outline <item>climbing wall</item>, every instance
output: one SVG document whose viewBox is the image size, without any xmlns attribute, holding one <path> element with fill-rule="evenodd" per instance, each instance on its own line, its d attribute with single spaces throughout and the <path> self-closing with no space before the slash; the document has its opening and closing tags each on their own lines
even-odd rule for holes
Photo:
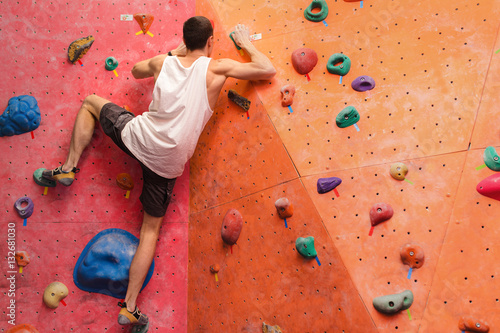
<svg viewBox="0 0 500 333">
<path fill-rule="evenodd" d="M 115 298 L 78 289 L 73 282 L 73 270 L 77 259 L 87 243 L 100 231 L 110 228 L 121 228 L 138 237 L 143 214 L 139 198 L 142 186 L 142 175 L 138 163 L 120 151 L 99 127 L 78 165 L 81 170 L 72 186 L 49 188 L 44 196 L 44 189 L 35 184 L 32 177 L 37 168 L 54 168 L 65 159 L 75 116 L 85 96 L 95 93 L 120 105 L 128 105 L 136 115 L 146 111 L 151 99 L 152 79 L 137 81 L 129 73 L 134 63 L 174 49 L 181 41 L 183 22 L 195 13 L 194 1 L 69 1 L 21 1 L 0 1 L 0 34 L 2 38 L 2 60 L 0 66 L 3 77 L 0 83 L 0 103 L 5 109 L 10 98 L 21 95 L 30 95 L 36 98 L 41 112 L 41 126 L 32 133 L 0 138 L 2 195 L 1 231 L 2 255 L 0 331 L 4 332 L 9 326 L 6 308 L 11 298 L 16 300 L 16 324 L 31 323 L 41 332 L 122 332 L 116 320 L 119 309 Z M 138 299 L 139 308 L 151 318 L 151 331 L 185 332 L 187 323 L 187 262 L 189 195 L 189 167 L 183 175 L 177 180 L 171 205 L 165 218 L 157 245 L 154 275 Z M 6 245 L 9 223 L 15 223 L 16 250 L 28 252 L 32 262 L 21 273 L 16 274 L 15 297 L 8 296 L 6 291 L 10 286 L 6 279 L 10 270 Z M 42 297 L 45 286 L 54 281 L 61 281 L 70 289 L 65 305 L 53 310 L 43 306 Z M 95 42 L 80 64 L 71 64 L 67 58 L 68 45 L 74 40 L 89 35 L 94 36 Z M 150 13 L 156 17 L 148 35 L 136 33 L 141 29 L 136 21 L 121 21 L 121 14 Z M 25 225 L 14 209 L 15 201 L 26 195 L 34 201 L 34 212 Z M 129 173 L 136 184 L 129 197 L 116 185 L 116 175 L 123 172 Z M 115 74 L 104 69 L 105 58 L 114 56 L 120 62 Z"/>
<path fill-rule="evenodd" d="M 459 332 L 458 322 L 463 315 L 487 322 L 495 333 L 500 325 L 500 286 L 497 260 L 499 203 L 476 192 L 477 183 L 496 172 L 482 166 L 484 149 L 488 146 L 500 147 L 499 119 L 497 115 L 500 56 L 499 25 L 500 3 L 496 1 L 400 1 L 394 0 L 354 2 L 327 1 L 329 12 L 323 23 L 305 20 L 304 11 L 311 1 L 201 0 L 196 2 L 196 13 L 214 20 L 216 46 L 213 56 L 248 61 L 248 55 L 239 53 L 228 36 L 238 22 L 249 26 L 251 34 L 263 34 L 254 45 L 271 59 L 278 72 L 273 80 L 261 82 L 228 80 L 191 163 L 188 286 L 188 332 L 258 332 L 264 323 L 280 326 L 284 332 Z M 377 312 L 371 303 L 375 297 L 403 292 L 411 289 L 415 298 L 411 308 L 391 316 Z M 231 207 L 240 211 L 244 221 L 240 238 L 232 248 L 224 244 L 220 235 L 223 217 Z M 318 55 L 318 64 L 309 74 L 311 80 L 293 70 L 291 52 L 300 47 L 314 48 Z M 412 271 L 400 260 L 400 249 L 407 243 L 419 245 L 425 252 L 425 265 Z M 341 78 L 326 71 L 327 60 L 334 53 L 345 53 L 352 61 L 351 71 Z M 375 227 L 371 236 L 369 210 L 376 203 L 389 203 L 395 211 L 392 219 Z M 338 113 L 349 104 L 360 112 L 359 131 L 353 127 L 339 128 L 334 120 Z M 295 239 L 314 235 L 319 262 L 302 258 L 295 248 Z M 343 180 L 336 193 L 317 194 L 317 179 L 336 176 Z M 294 215 L 285 222 L 279 218 L 273 202 L 285 196 L 294 204 Z M 355 92 L 350 83 L 361 74 L 373 77 L 377 85 L 369 92 Z M 227 91 L 232 88 L 252 102 L 248 115 L 227 99 Z M 292 110 L 281 106 L 280 88 L 289 83 L 297 88 Z M 394 162 L 403 162 L 410 168 L 406 181 L 396 181 L 388 172 Z M 216 278 L 210 270 L 211 265 L 221 266 Z"/>
</svg>

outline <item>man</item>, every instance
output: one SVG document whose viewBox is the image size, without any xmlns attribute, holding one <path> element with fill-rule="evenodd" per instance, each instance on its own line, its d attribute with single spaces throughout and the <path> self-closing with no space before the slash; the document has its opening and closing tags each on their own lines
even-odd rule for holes
<svg viewBox="0 0 500 333">
<path fill-rule="evenodd" d="M 220 92 L 228 77 L 246 80 L 265 80 L 273 77 L 276 71 L 269 59 L 250 43 L 248 28 L 243 25 L 237 25 L 233 37 L 235 41 L 251 58 L 250 62 L 242 63 L 229 59 L 211 60 L 210 56 L 214 47 L 213 29 L 210 21 L 205 17 L 197 16 L 189 19 L 183 24 L 183 43 L 169 53 L 138 62 L 132 69 L 133 76 L 137 79 L 153 77 L 155 81 L 152 101 L 149 107 L 149 112 L 136 116 L 108 100 L 95 95 L 86 97 L 76 118 L 67 158 L 64 164 L 53 170 L 45 171 L 42 177 L 55 180 L 66 186 L 71 185 L 78 171 L 77 164 L 83 151 L 90 142 L 94 131 L 95 121 L 99 120 L 104 132 L 125 152 L 139 161 L 143 171 L 143 187 L 140 199 L 144 209 L 144 216 L 140 234 L 140 241 L 129 271 L 129 282 L 125 302 L 120 304 L 121 308 L 118 320 L 121 325 L 133 324 L 142 325 L 147 330 L 148 318 L 137 309 L 136 302 L 139 293 L 153 259 L 161 224 L 171 197 L 175 179 L 183 173 L 185 164 L 193 154 L 200 135 L 212 114 Z"/>
</svg>

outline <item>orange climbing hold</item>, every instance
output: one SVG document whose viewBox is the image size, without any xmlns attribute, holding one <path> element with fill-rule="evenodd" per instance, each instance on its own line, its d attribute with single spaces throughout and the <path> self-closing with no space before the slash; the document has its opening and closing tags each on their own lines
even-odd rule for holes
<svg viewBox="0 0 500 333">
<path fill-rule="evenodd" d="M 29 324 L 19 324 L 8 329 L 5 333 L 40 333 L 33 325 Z"/>
<path fill-rule="evenodd" d="M 287 198 L 280 198 L 275 202 L 275 206 L 280 217 L 280 218 L 285 219 L 291 217 L 293 214 L 293 206 L 289 201 Z"/>
<path fill-rule="evenodd" d="M 461 317 L 459 321 L 459 325 L 458 326 L 460 330 L 467 332 L 475 332 L 484 333 L 489 332 L 489 328 L 488 324 L 482 321 L 466 316 L 468 317 Z"/>
<path fill-rule="evenodd" d="M 30 260 L 27 252 L 25 251 L 16 251 L 15 254 L 15 259 L 17 263 L 18 266 L 23 267 L 24 267 L 30 263 Z"/>
<path fill-rule="evenodd" d="M 412 244 L 405 244 L 401 250 L 400 255 L 402 260 L 405 265 L 407 265 L 413 269 L 414 268 L 420 268 L 424 263 L 425 257 L 423 249 L 420 246 Z"/>
<path fill-rule="evenodd" d="M 138 23 L 141 28 L 142 32 L 145 34 L 148 32 L 154 20 L 154 16 L 150 14 L 138 13 L 139 14 L 134 14 L 134 18 Z"/>
<path fill-rule="evenodd" d="M 129 174 L 125 173 L 121 173 L 117 175 L 116 180 L 117 184 L 121 189 L 126 190 L 128 191 L 133 189 L 134 187 L 134 183 L 132 178 Z"/>
</svg>

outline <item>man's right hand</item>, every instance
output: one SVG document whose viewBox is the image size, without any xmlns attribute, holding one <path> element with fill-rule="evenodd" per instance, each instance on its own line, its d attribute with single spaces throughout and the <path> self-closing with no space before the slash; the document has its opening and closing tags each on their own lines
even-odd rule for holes
<svg viewBox="0 0 500 333">
<path fill-rule="evenodd" d="M 236 44 L 240 47 L 244 49 L 248 46 L 247 45 L 251 44 L 250 39 L 250 35 L 249 30 L 246 26 L 242 24 L 238 24 L 235 28 L 233 36 L 233 38 Z"/>
</svg>

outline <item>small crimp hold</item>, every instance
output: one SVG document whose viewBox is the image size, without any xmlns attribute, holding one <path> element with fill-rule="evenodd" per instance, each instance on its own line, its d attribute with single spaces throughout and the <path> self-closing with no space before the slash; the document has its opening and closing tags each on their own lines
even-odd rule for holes
<svg viewBox="0 0 500 333">
<path fill-rule="evenodd" d="M 248 111 L 250 107 L 251 102 L 249 100 L 242 96 L 238 94 L 235 90 L 231 89 L 228 92 L 228 96 L 229 100 L 230 100 L 242 108 L 246 111 Z"/>
<path fill-rule="evenodd" d="M 92 35 L 85 37 L 76 40 L 71 43 L 68 48 L 68 57 L 69 61 L 73 63 L 73 64 L 82 58 L 88 51 L 92 45 L 94 41 L 94 38 Z"/>
</svg>

